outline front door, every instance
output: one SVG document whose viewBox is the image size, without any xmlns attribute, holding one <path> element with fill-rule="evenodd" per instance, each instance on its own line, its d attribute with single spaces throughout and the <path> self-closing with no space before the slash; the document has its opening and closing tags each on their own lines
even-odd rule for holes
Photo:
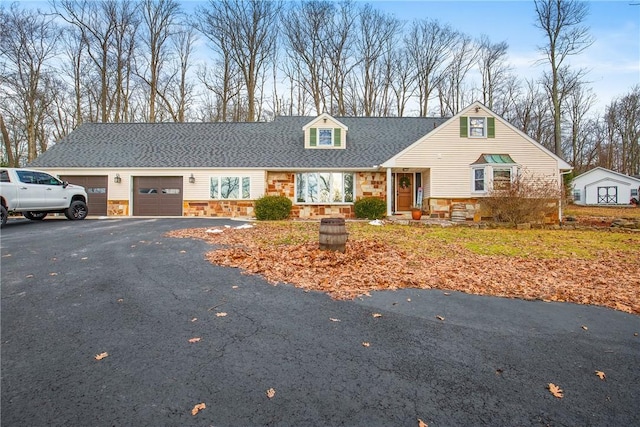
<svg viewBox="0 0 640 427">
<path fill-rule="evenodd" d="M 413 197 L 413 173 L 398 173 L 396 176 L 396 181 L 397 203 L 396 211 L 409 211 L 412 205 Z"/>
</svg>

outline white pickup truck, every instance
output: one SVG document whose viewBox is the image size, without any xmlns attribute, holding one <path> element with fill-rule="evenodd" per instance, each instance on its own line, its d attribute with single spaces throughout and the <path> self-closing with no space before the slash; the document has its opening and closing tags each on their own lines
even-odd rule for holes
<svg viewBox="0 0 640 427">
<path fill-rule="evenodd" d="M 30 220 L 43 220 L 48 213 L 64 213 L 69 220 L 82 220 L 88 215 L 87 200 L 87 194 L 84 188 L 61 180 L 45 172 L 31 169 L 0 168 L 0 194 L 1 226 L 5 225 L 9 214 L 13 212 L 21 213 Z"/>
</svg>

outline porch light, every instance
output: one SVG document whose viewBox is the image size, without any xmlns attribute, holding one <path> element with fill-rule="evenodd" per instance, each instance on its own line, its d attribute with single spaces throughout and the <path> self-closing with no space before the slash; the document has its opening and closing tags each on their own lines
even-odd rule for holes
<svg viewBox="0 0 640 427">
<path fill-rule="evenodd" d="M 195 178 L 193 174 L 191 174 L 189 178 L 189 183 L 194 184 L 195 182 Z"/>
<path fill-rule="evenodd" d="M 121 176 L 120 178 L 119 174 L 116 174 L 114 178 L 114 183 L 118 184 L 121 183 Z"/>
</svg>

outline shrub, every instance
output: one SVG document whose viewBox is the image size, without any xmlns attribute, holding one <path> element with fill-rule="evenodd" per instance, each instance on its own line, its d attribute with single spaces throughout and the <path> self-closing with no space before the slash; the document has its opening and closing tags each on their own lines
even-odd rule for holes
<svg viewBox="0 0 640 427">
<path fill-rule="evenodd" d="M 359 200 L 354 203 L 354 208 L 355 214 L 357 218 L 376 219 L 382 219 L 386 214 L 386 202 L 380 198 L 374 197 L 367 197 Z"/>
<path fill-rule="evenodd" d="M 281 220 L 289 218 L 292 207 L 292 203 L 290 199 L 284 196 L 264 196 L 255 201 L 254 208 L 257 221 L 258 220 Z"/>
<path fill-rule="evenodd" d="M 481 208 L 488 210 L 497 222 L 508 222 L 515 225 L 530 222 L 544 222 L 545 216 L 551 216 L 558 212 L 558 203 L 562 194 L 562 190 L 555 178 L 535 176 L 525 171 L 517 175 L 509 185 L 503 188 L 490 190 L 485 198 L 480 199 Z"/>
</svg>

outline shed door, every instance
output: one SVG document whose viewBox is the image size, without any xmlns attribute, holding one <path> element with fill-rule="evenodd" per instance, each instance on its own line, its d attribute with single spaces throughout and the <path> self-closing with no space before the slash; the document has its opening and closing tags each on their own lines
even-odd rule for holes
<svg viewBox="0 0 640 427">
<path fill-rule="evenodd" d="M 108 184 L 108 176 L 72 176 L 60 176 L 60 179 L 76 185 L 84 186 L 88 196 L 88 211 L 90 215 L 107 216 Z"/>
<path fill-rule="evenodd" d="M 134 177 L 133 216 L 182 216 L 183 190 L 183 177 L 154 177 Z"/>
</svg>

